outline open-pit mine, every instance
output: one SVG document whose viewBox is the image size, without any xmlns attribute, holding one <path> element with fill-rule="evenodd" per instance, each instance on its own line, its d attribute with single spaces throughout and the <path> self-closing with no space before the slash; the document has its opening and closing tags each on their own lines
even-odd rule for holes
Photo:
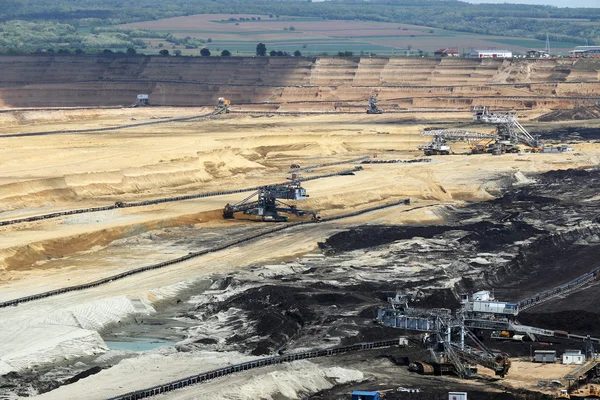
<svg viewBox="0 0 600 400">
<path fill-rule="evenodd" d="M 0 398 L 81 399 L 296 399 L 350 399 L 353 390 L 381 392 L 388 399 L 447 399 L 450 391 L 468 393 L 469 399 L 528 399 L 585 398 L 596 391 L 600 329 L 599 293 L 600 259 L 600 60 L 585 59 L 496 59 L 241 57 L 4 57 L 0 62 Z M 580 354 L 581 363 L 533 362 L 552 353 L 561 360 Z"/>
</svg>

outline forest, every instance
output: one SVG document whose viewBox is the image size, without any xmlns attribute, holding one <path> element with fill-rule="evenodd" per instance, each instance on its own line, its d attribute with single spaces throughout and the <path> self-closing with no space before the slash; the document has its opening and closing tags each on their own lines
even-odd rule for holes
<svg viewBox="0 0 600 400">
<path fill-rule="evenodd" d="M 49 0 L 23 1 L 19 0 L 3 0 L 0 10 L 0 52 L 12 54 L 29 53 L 46 49 L 65 48 L 89 52 L 100 52 L 104 49 L 123 49 L 132 48 L 143 49 L 144 44 L 139 37 L 167 37 L 168 33 L 144 32 L 115 28 L 120 24 L 196 14 L 270 14 L 328 19 L 391 22 L 425 26 L 461 32 L 528 38 L 545 39 L 547 33 L 551 40 L 581 44 L 600 44 L 600 8 L 562 8 L 534 5 L 498 4 L 473 4 L 452 0 L 335 0 L 320 2 L 308 0 L 232 0 L 226 1 L 206 0 Z M 202 46 L 202 41 L 193 39 L 188 46 Z"/>
</svg>

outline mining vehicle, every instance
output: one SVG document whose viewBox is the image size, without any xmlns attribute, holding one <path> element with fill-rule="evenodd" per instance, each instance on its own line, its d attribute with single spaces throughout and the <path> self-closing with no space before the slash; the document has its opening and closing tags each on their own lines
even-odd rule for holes
<svg viewBox="0 0 600 400">
<path fill-rule="evenodd" d="M 301 185 L 297 175 L 293 173 L 290 183 L 279 185 L 263 186 L 249 196 L 239 202 L 232 205 L 228 203 L 223 210 L 223 216 L 226 220 L 235 218 L 235 213 L 241 212 L 255 220 L 266 222 L 287 222 L 290 214 L 299 217 L 310 215 L 313 221 L 317 222 L 321 219 L 315 211 L 299 209 L 296 205 L 287 204 L 280 200 L 303 200 L 309 197 L 305 189 Z M 252 200 L 255 196 L 257 200 Z"/>
<path fill-rule="evenodd" d="M 384 112 L 378 107 L 377 103 L 378 99 L 376 94 L 375 96 L 371 96 L 368 101 L 368 105 L 367 114 L 381 114 Z"/>
<path fill-rule="evenodd" d="M 583 388 L 580 388 L 572 392 L 570 396 L 571 399 L 600 399 L 600 390 L 597 386 L 591 385 L 587 385 Z"/>
<path fill-rule="evenodd" d="M 424 145 L 419 147 L 419 150 L 423 150 L 425 156 L 440 155 L 449 155 L 451 150 L 446 139 L 443 137 L 438 136 L 434 136 L 432 141 Z"/>
<path fill-rule="evenodd" d="M 216 113 L 229 113 L 230 111 L 230 100 L 226 99 L 222 97 L 219 97 L 218 100 L 215 110 Z"/>
<path fill-rule="evenodd" d="M 490 336 L 491 339 L 496 340 L 507 340 L 523 342 L 524 340 L 524 335 L 519 334 L 515 334 L 509 331 L 505 330 L 501 331 L 493 331 Z"/>
</svg>

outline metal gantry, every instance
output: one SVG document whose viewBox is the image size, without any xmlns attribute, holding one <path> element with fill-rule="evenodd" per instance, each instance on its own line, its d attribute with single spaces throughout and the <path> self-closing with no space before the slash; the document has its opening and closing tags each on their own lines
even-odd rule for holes
<svg viewBox="0 0 600 400">
<path fill-rule="evenodd" d="M 461 308 L 454 313 L 447 309 L 417 309 L 409 306 L 407 296 L 398 294 L 393 298 L 387 298 L 390 306 L 379 310 L 377 320 L 384 325 L 402 329 L 425 332 L 423 342 L 429 346 L 433 363 L 451 363 L 457 375 L 464 378 L 470 376 L 473 369 L 468 364 L 481 365 L 494 370 L 497 375 L 504 376 L 510 368 L 510 361 L 506 354 L 496 353 L 487 348 L 473 333 L 471 329 L 478 329 L 517 333 L 521 339 L 525 334 L 534 342 L 539 337 L 554 337 L 586 343 L 586 353 L 593 359 L 595 355 L 594 344 L 600 344 L 600 338 L 595 338 L 588 335 L 575 335 L 564 331 L 539 328 L 520 324 L 517 320 L 521 305 L 530 305 L 532 300 L 528 299 L 515 303 L 497 301 L 488 291 L 481 291 L 471 295 L 461 295 Z M 582 281 L 588 282 L 597 278 L 599 269 L 595 270 L 566 284 L 534 296 L 535 303 L 554 297 L 554 293 L 571 291 L 573 287 L 580 287 Z M 592 360 L 580 369 L 586 372 L 592 369 L 599 363 Z"/>
<path fill-rule="evenodd" d="M 519 152 L 519 144 L 527 146 L 533 152 L 540 152 L 544 147 L 540 140 L 529 133 L 518 121 L 515 113 L 490 113 L 488 106 L 475 106 L 473 110 L 473 121 L 493 125 L 497 128 L 494 133 L 484 133 L 461 129 L 448 129 L 426 130 L 420 136 L 433 137 L 431 142 L 419 147 L 427 155 L 446 155 L 451 153 L 449 143 L 462 141 L 468 143 L 473 153 L 487 153 L 498 154 Z"/>
<path fill-rule="evenodd" d="M 519 123 L 515 114 L 511 112 L 503 113 L 492 113 L 487 106 L 477 106 L 473 108 L 473 120 L 479 122 L 496 125 L 498 138 L 496 143 L 502 152 L 510 152 L 516 150 L 518 151 L 517 145 L 522 144 L 530 148 L 532 152 L 540 152 L 544 145 L 540 142 L 539 138 L 532 135 Z"/>
<path fill-rule="evenodd" d="M 510 368 L 510 360 L 503 354 L 497 354 L 488 349 L 470 330 L 464 319 L 464 314 L 458 313 L 453 315 L 449 309 L 440 309 L 422 310 L 413 308 L 408 305 L 408 296 L 398 294 L 393 298 L 389 298 L 390 308 L 380 309 L 378 313 L 378 321 L 384 325 L 404 329 L 425 332 L 423 343 L 430 349 L 432 363 L 442 364 L 447 363 L 452 364 L 457 375 L 463 378 L 471 376 L 473 369 L 472 364 L 482 365 L 495 371 L 497 375 L 504 376 Z"/>
</svg>

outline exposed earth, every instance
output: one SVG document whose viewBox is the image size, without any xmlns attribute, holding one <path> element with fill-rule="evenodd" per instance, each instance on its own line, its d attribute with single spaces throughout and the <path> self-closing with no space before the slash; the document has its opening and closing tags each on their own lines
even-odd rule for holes
<svg viewBox="0 0 600 400">
<path fill-rule="evenodd" d="M 0 115 L 0 221 L 60 211 L 172 196 L 245 188 L 285 181 L 292 164 L 317 167 L 300 172 L 304 178 L 360 167 L 353 175 L 331 176 L 302 183 L 311 197 L 296 203 L 299 208 L 315 210 L 325 218 L 409 198 L 409 203 L 339 220 L 297 226 L 217 252 L 99 286 L 0 309 L 0 398 L 35 396 L 43 399 L 106 398 L 231 364 L 279 353 L 396 338 L 413 334 L 373 324 L 378 309 L 399 290 L 412 296 L 415 306 L 457 308 L 459 293 L 492 289 L 499 300 L 514 301 L 566 282 L 597 267 L 600 244 L 600 122 L 593 120 L 539 122 L 537 118 L 552 111 L 540 103 L 518 113 L 522 124 L 549 144 L 569 144 L 573 152 L 541 154 L 468 155 L 466 143 L 452 143 L 454 155 L 431 157 L 428 163 L 417 147 L 427 140 L 418 134 L 430 126 L 490 130 L 490 126 L 471 126 L 470 101 L 457 111 L 434 110 L 375 115 L 342 113 L 363 106 L 370 91 L 329 81 L 332 114 L 250 115 L 225 114 L 204 119 L 97 132 L 2 138 L 12 133 L 90 129 L 203 114 L 212 108 L 164 107 L 58 110 L 11 110 L 25 105 L 14 100 L 23 88 L 6 78 L 0 93 L 5 108 Z M 223 220 L 222 206 L 242 200 L 249 192 L 74 215 L 0 227 L 0 302 L 88 282 L 272 229 L 275 225 L 243 219 Z M 529 353 L 536 348 L 566 349 L 576 345 L 557 340 L 552 343 L 497 343 L 481 332 L 485 342 L 510 354 L 514 367 L 504 380 L 481 367 L 479 379 L 461 381 L 451 376 L 429 377 L 408 373 L 407 363 L 425 357 L 425 350 L 417 346 L 375 350 L 257 369 L 161 395 L 170 399 L 205 398 L 348 398 L 352 389 L 388 391 L 388 398 L 415 399 L 446 398 L 448 390 L 467 391 L 470 399 L 540 399 L 554 393 L 537 382 L 563 378 L 572 366 L 530 364 Z M 518 316 L 521 323 L 600 336 L 597 287 L 593 285 L 533 308 Z M 239 94 L 247 88 L 225 84 L 201 99 L 203 105 L 225 91 Z M 288 99 L 278 110 L 318 110 L 320 105 L 295 104 Z M 357 164 L 357 157 L 407 162 Z M 407 394 L 394 391 L 399 387 L 420 387 L 422 394 Z M 593 94 L 599 84 L 587 75 L 586 95 Z M 347 96 L 335 111 L 334 94 L 346 90 Z M 45 106 L 61 106 L 70 97 L 57 94 L 56 103 L 45 101 Z M 122 84 L 123 99 L 140 88 Z M 234 110 L 267 108 L 263 105 L 234 105 Z M 504 94 L 505 107 L 518 107 Z M 347 160 L 348 164 L 318 166 Z M 40 88 L 59 83 L 40 82 Z M 428 107 L 444 107 L 437 100 Z"/>
</svg>

